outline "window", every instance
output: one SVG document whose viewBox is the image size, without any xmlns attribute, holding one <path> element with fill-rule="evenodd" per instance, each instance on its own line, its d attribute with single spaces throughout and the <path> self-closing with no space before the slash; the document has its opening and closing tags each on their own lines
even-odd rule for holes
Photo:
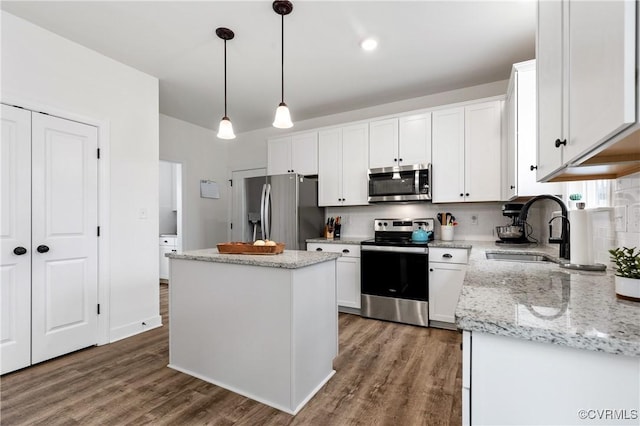
<svg viewBox="0 0 640 426">
<path fill-rule="evenodd" d="M 580 202 L 585 202 L 585 208 L 612 207 L 612 196 L 613 180 L 591 180 L 589 181 L 583 181 L 567 182 L 565 188 L 565 200 L 567 200 L 569 208 L 575 208 L 575 202 L 570 199 L 572 194 L 581 194 Z"/>
</svg>

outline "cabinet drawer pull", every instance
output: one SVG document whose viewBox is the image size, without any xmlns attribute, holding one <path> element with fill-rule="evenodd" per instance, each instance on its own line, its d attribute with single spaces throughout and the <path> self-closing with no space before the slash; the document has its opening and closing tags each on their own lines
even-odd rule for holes
<svg viewBox="0 0 640 426">
<path fill-rule="evenodd" d="M 323 249 L 319 247 L 315 249 L 317 250 L 315 251 L 323 251 Z"/>
<path fill-rule="evenodd" d="M 451 258 L 454 256 L 450 255 L 452 254 L 446 253 L 441 256 L 444 258 Z"/>
<path fill-rule="evenodd" d="M 346 253 L 350 253 L 350 250 L 348 249 L 343 249 L 342 252 L 346 254 Z"/>
<path fill-rule="evenodd" d="M 567 143 L 566 139 L 562 140 L 558 139 L 556 139 L 555 143 L 555 147 L 558 148 L 562 145 L 567 145 Z"/>
</svg>

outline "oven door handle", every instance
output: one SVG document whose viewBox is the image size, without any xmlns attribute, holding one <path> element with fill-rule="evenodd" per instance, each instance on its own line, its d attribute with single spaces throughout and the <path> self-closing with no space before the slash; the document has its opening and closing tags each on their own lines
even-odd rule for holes
<svg viewBox="0 0 640 426">
<path fill-rule="evenodd" d="M 408 253 L 423 254 L 428 255 L 428 247 L 411 247 L 389 246 L 361 245 L 361 251 L 391 252 L 396 253 Z"/>
</svg>

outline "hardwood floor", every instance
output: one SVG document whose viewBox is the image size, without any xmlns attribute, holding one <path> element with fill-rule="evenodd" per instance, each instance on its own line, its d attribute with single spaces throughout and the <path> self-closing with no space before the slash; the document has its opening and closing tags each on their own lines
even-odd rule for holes
<svg viewBox="0 0 640 426">
<path fill-rule="evenodd" d="M 336 374 L 305 407 L 294 417 L 216 386 L 168 368 L 168 344 L 167 285 L 161 285 L 161 310 L 164 326 L 109 345 L 89 348 L 0 377 L 0 421 L 2 425 L 118 425 L 122 424 L 179 425 L 455 425 L 461 424 L 461 336 L 457 332 L 411 326 L 366 319 L 354 315 L 339 314 L 340 353 L 334 362 Z"/>
</svg>

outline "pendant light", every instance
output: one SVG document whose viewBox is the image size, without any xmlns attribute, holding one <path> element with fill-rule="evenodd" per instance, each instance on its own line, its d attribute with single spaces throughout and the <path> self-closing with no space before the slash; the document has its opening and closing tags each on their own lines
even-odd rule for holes
<svg viewBox="0 0 640 426">
<path fill-rule="evenodd" d="M 276 111 L 275 118 L 273 124 L 274 127 L 279 128 L 291 128 L 293 125 L 288 107 L 284 101 L 284 16 L 290 14 L 293 8 L 291 1 L 281 0 L 274 1 L 272 6 L 274 11 L 281 16 L 282 20 L 281 29 L 281 55 L 281 101 Z"/>
<path fill-rule="evenodd" d="M 234 38 L 234 34 L 232 30 L 222 27 L 220 27 L 215 30 L 217 36 L 224 41 L 224 116 L 220 123 L 217 137 L 221 139 L 235 139 L 235 135 L 233 131 L 232 123 L 227 115 L 227 69 L 226 62 L 227 64 L 226 44 L 227 40 L 230 40 Z"/>
</svg>

